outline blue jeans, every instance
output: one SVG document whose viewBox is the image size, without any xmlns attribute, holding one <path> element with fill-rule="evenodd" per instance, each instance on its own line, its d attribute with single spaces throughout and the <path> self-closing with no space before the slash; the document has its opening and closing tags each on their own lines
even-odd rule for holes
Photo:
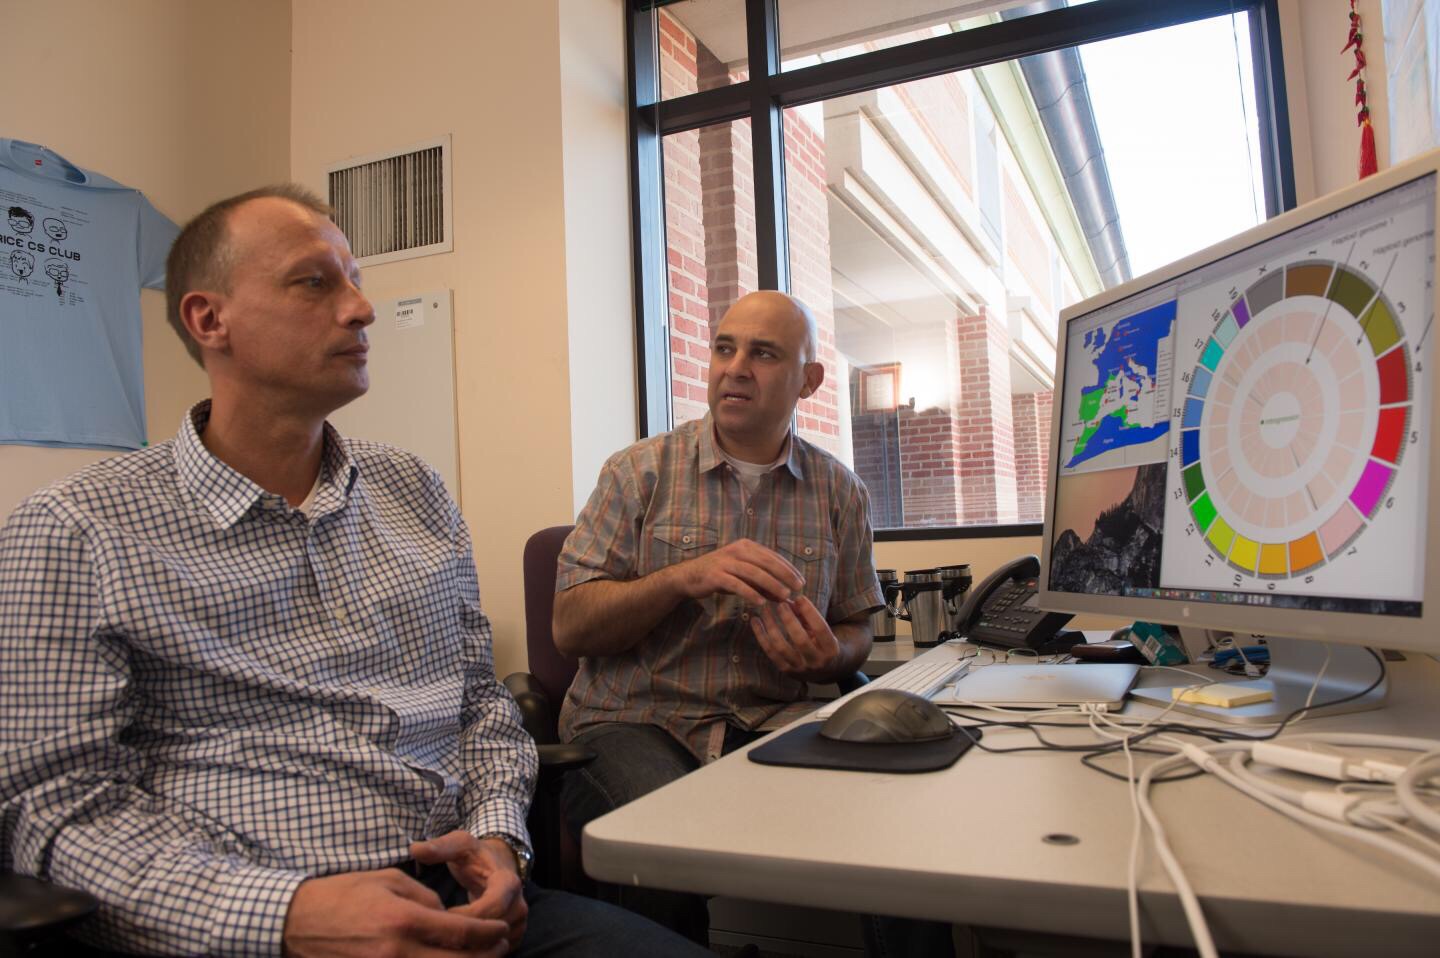
<svg viewBox="0 0 1440 958">
<path fill-rule="evenodd" d="M 569 826 L 577 837 L 587 823 L 698 769 L 700 762 L 665 730 L 655 726 L 627 723 L 607 723 L 582 731 L 573 741 L 589 746 L 598 756 L 592 763 L 565 776 L 561 800 Z M 709 920 L 707 899 L 701 895 L 596 882 L 597 898 L 632 911 L 679 933 L 700 945 L 708 944 Z M 766 734 L 732 727 L 727 730 L 723 751 L 727 753 Z"/>
<path fill-rule="evenodd" d="M 526 933 L 518 950 L 512 953 L 517 958 L 550 958 L 555 955 L 570 958 L 596 958 L 640 956 L 644 958 L 666 958 L 670 956 L 712 956 L 711 952 L 686 940 L 679 935 L 637 915 L 596 900 L 540 887 L 527 880 L 523 890 L 529 909 Z M 436 891 L 447 908 L 465 904 L 469 896 L 443 866 L 422 868 L 419 880 Z"/>
<path fill-rule="evenodd" d="M 511 954 L 517 958 L 656 958 L 713 958 L 713 954 L 678 935 L 636 915 L 595 900 L 545 889 L 526 881 L 524 892 L 529 909 L 526 933 L 519 948 Z M 443 867 L 422 870 L 419 880 L 436 891 L 448 908 L 468 902 L 468 896 Z M 133 958 L 126 955 L 89 948 L 63 939 L 40 952 L 41 958 Z"/>
</svg>

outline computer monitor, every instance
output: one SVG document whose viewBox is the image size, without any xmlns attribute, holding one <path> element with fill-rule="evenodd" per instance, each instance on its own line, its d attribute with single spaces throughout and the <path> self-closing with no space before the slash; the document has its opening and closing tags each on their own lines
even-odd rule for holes
<svg viewBox="0 0 1440 958">
<path fill-rule="evenodd" d="M 1061 311 L 1039 604 L 1047 609 L 1264 635 L 1269 645 L 1271 703 L 1232 710 L 1186 707 L 1239 722 L 1269 722 L 1302 705 L 1314 686 L 1316 704 L 1355 694 L 1372 683 L 1381 670 L 1366 645 L 1440 655 L 1440 533 L 1431 534 L 1440 469 L 1430 431 L 1440 395 L 1430 384 L 1435 368 L 1435 234 L 1440 151 L 1434 151 L 1266 222 L 1238 236 Z M 1383 698 L 1383 686 L 1344 708 L 1375 707 Z M 1169 703 L 1169 689 L 1150 694 Z"/>
</svg>

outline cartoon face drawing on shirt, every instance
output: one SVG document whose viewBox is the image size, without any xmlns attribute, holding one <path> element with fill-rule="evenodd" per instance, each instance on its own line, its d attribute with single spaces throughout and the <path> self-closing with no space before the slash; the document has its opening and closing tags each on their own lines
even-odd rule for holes
<svg viewBox="0 0 1440 958">
<path fill-rule="evenodd" d="M 25 251 L 16 250 L 11 253 L 9 259 L 9 265 L 12 272 L 20 279 L 24 279 L 33 274 L 35 265 L 33 256 Z"/>
<path fill-rule="evenodd" d="M 43 271 L 54 281 L 57 296 L 63 296 L 63 284 L 69 280 L 70 276 L 68 265 L 60 260 L 51 259 L 47 261 Z"/>
<path fill-rule="evenodd" d="M 62 221 L 55 218 L 47 218 L 42 222 L 42 227 L 47 235 L 53 240 L 58 241 L 65 240 L 68 236 L 68 226 Z"/>
<path fill-rule="evenodd" d="M 15 233 L 28 234 L 33 231 L 35 223 L 34 216 L 28 210 L 18 206 L 10 206 L 7 212 L 7 216 L 10 227 Z"/>
</svg>

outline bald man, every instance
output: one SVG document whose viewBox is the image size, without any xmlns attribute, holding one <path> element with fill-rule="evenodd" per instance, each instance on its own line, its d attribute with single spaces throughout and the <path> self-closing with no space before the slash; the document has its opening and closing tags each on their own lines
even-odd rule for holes
<svg viewBox="0 0 1440 958">
<path fill-rule="evenodd" d="M 869 613 L 883 604 L 873 565 L 867 495 L 859 479 L 836 459 L 797 436 L 791 424 L 797 402 L 814 394 L 824 380 L 813 316 L 803 304 L 779 292 L 762 291 L 737 301 L 713 329 L 708 390 L 709 416 L 625 449 L 609 460 L 560 557 L 553 626 L 556 645 L 582 661 L 561 712 L 561 736 L 590 745 L 600 757 L 566 783 L 565 806 L 576 831 L 588 821 L 675 779 L 815 707 L 806 701 L 808 682 L 828 682 L 857 669 L 870 651 Z M 703 942 L 708 924 L 704 900 L 694 896 L 616 886 L 600 894 Z"/>
</svg>

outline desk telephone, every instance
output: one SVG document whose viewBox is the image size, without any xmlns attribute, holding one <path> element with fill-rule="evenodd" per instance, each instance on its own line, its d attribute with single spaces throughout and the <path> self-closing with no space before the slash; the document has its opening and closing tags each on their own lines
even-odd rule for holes
<svg viewBox="0 0 1440 958">
<path fill-rule="evenodd" d="M 1039 560 L 1035 555 L 1026 555 L 1007 563 L 972 590 L 959 615 L 960 631 L 969 640 L 975 643 L 1010 648 L 1028 648 L 1045 654 L 1066 650 L 1053 643 L 1057 633 L 1072 617 L 1071 613 L 1047 612 L 1037 607 Z"/>
</svg>

